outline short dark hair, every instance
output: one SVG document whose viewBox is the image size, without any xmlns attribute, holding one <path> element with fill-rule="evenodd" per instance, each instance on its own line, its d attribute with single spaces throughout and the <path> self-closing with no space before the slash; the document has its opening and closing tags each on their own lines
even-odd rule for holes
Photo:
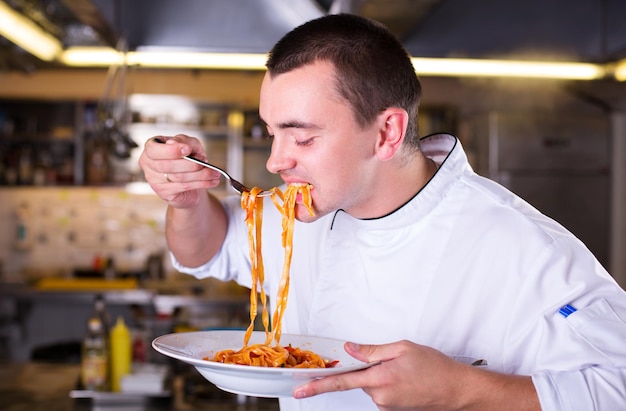
<svg viewBox="0 0 626 411">
<path fill-rule="evenodd" d="M 421 86 L 407 51 L 387 28 L 374 20 L 350 14 L 335 14 L 315 19 L 297 27 L 279 40 L 270 52 L 266 65 L 270 76 L 275 76 L 318 61 L 329 61 L 336 69 L 336 85 L 338 93 L 351 104 L 357 123 L 362 127 L 370 125 L 381 112 L 390 107 L 399 107 L 407 111 L 409 119 L 405 140 L 406 144 L 414 149 L 418 148 L 417 114 L 421 91 Z"/>
</svg>

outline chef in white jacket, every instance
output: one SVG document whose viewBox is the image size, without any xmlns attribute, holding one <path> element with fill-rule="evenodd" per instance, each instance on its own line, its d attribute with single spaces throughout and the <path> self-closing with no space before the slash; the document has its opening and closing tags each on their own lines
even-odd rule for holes
<svg viewBox="0 0 626 411">
<path fill-rule="evenodd" d="M 385 28 L 369 20 L 351 15 L 333 15 L 314 20 L 289 32 L 271 51 L 261 91 L 260 114 L 273 141 L 267 169 L 280 175 L 285 183 L 311 183 L 315 216 L 310 216 L 300 201 L 297 205 L 288 303 L 283 322 L 283 332 L 346 339 L 346 351 L 362 361 L 383 361 L 372 368 L 321 379 L 295 389 L 292 398 L 281 398 L 281 410 L 626 410 L 626 295 L 582 243 L 568 231 L 501 186 L 474 173 L 457 138 L 445 133 L 418 139 L 416 117 L 421 88 L 405 50 Z M 163 137 L 167 144 L 148 142 L 139 162 L 154 191 L 168 202 L 166 235 L 176 268 L 201 278 L 210 276 L 251 286 L 247 233 L 238 197 L 220 202 L 205 189 L 217 186 L 220 175 L 181 159 L 186 154 L 206 158 L 198 139 L 182 135 Z M 267 293 L 275 297 L 282 267 L 280 214 L 266 201 L 263 224 L 263 247 Z M 455 360 L 457 356 L 484 359 L 487 367 L 474 367 Z"/>
</svg>

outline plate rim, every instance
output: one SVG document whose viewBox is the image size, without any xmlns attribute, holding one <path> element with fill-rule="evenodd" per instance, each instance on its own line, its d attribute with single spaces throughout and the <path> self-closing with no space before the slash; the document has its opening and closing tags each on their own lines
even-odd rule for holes
<svg viewBox="0 0 626 411">
<path fill-rule="evenodd" d="M 229 371 L 265 374 L 288 375 L 299 375 L 312 378 L 327 376 L 364 369 L 380 363 L 380 361 L 370 362 L 364 362 L 355 358 L 349 357 L 355 362 L 345 365 L 339 363 L 338 366 L 329 368 L 292 368 L 272 367 L 252 366 L 236 364 L 229 364 L 192 357 L 191 354 L 179 352 L 163 343 L 162 340 L 176 336 L 189 336 L 194 334 L 201 335 L 215 335 L 227 333 L 243 335 L 246 331 L 238 330 L 207 330 L 205 331 L 195 331 L 165 334 L 158 337 L 154 338 L 151 345 L 154 349 L 162 354 L 179 360 L 198 367 L 213 369 L 217 371 Z M 343 346 L 346 341 L 338 339 L 301 334 L 283 333 L 281 339 L 286 337 L 309 338 L 331 342 Z M 260 333 L 265 334 L 265 331 L 254 331 L 254 333 Z"/>
</svg>

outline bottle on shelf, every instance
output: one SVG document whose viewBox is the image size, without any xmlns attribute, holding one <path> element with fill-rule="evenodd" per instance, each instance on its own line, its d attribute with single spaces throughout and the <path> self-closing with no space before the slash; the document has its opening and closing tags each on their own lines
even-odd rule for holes
<svg viewBox="0 0 626 411">
<path fill-rule="evenodd" d="M 18 172 L 18 180 L 21 185 L 31 185 L 33 182 L 33 164 L 32 151 L 30 146 L 24 146 L 21 150 L 19 155 Z"/>
<path fill-rule="evenodd" d="M 93 141 L 86 153 L 86 181 L 90 184 L 101 185 L 109 182 L 111 175 L 110 162 L 107 148 L 103 142 L 99 141 Z"/>
<path fill-rule="evenodd" d="M 106 309 L 104 297 L 100 294 L 95 296 L 94 305 L 93 316 L 97 316 L 100 320 L 103 325 L 103 331 L 105 336 L 108 340 L 111 323 L 110 318 Z"/>
<path fill-rule="evenodd" d="M 115 262 L 114 258 L 111 256 L 109 256 L 106 261 L 104 268 L 104 272 L 103 272 L 105 280 L 111 280 L 115 279 L 116 275 L 116 271 Z"/>
<path fill-rule="evenodd" d="M 109 362 L 108 343 L 105 331 L 105 326 L 101 317 L 95 313 L 88 319 L 88 331 L 82 343 L 81 364 L 81 381 L 84 389 L 94 391 L 108 391 L 109 369 Z"/>
<path fill-rule="evenodd" d="M 121 380 L 126 374 L 130 373 L 132 358 L 132 345 L 130 332 L 124 321 L 123 317 L 119 316 L 115 324 L 111 330 L 110 336 L 111 358 L 111 391 L 116 392 L 121 391 Z"/>
</svg>

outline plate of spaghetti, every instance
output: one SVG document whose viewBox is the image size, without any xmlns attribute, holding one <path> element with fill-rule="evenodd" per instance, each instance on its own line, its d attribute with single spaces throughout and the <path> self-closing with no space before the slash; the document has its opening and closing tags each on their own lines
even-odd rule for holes
<svg viewBox="0 0 626 411">
<path fill-rule="evenodd" d="M 294 388 L 308 381 L 330 375 L 362 369 L 373 365 L 353 359 L 343 349 L 344 341 L 308 336 L 282 334 L 282 321 L 288 298 L 290 271 L 296 210 L 299 202 L 311 215 L 314 215 L 311 192 L 312 186 L 308 184 L 289 184 L 284 191 L 276 187 L 271 189 L 271 202 L 282 215 L 282 243 L 284 251 L 284 258 L 276 302 L 271 320 L 264 288 L 265 269 L 263 263 L 261 227 L 265 200 L 259 195 L 263 190 L 257 187 L 241 194 L 241 206 L 244 211 L 247 230 L 252 282 L 250 293 L 250 323 L 246 331 L 212 331 L 171 334 L 153 340 L 153 347 L 163 354 L 194 365 L 205 378 L 223 390 L 240 394 L 263 397 L 291 396 Z M 264 331 L 253 331 L 258 311 L 260 311 Z"/>
<path fill-rule="evenodd" d="M 236 363 L 225 363 L 214 360 L 221 351 L 240 351 L 242 341 L 246 332 L 237 330 L 216 330 L 166 334 L 156 338 L 152 343 L 153 348 L 160 353 L 194 366 L 203 377 L 224 391 L 251 396 L 272 398 L 283 397 L 291 397 L 294 388 L 312 380 L 328 376 L 367 368 L 375 364 L 362 362 L 350 356 L 344 349 L 344 341 L 318 337 L 290 334 L 282 334 L 280 346 L 286 352 L 294 351 L 297 356 L 301 356 L 296 361 L 307 362 L 308 352 L 320 357 L 325 366 L 300 367 L 285 365 L 278 366 L 266 365 L 244 365 Z M 252 331 L 248 347 L 265 347 L 266 335 L 264 331 Z"/>
</svg>

